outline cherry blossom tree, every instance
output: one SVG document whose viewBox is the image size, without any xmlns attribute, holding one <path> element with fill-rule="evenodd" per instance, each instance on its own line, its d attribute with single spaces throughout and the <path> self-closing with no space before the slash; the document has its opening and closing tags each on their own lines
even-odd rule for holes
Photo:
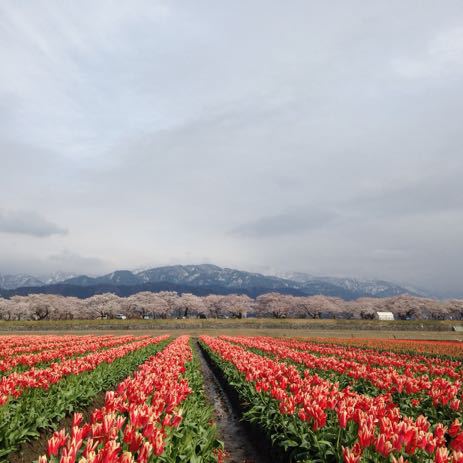
<svg viewBox="0 0 463 463">
<path fill-rule="evenodd" d="M 445 307 L 450 319 L 461 320 L 463 319 L 463 300 L 452 299 L 444 302 Z"/>
<path fill-rule="evenodd" d="M 289 316 L 293 307 L 291 303 L 291 296 L 284 295 L 275 292 L 271 292 L 258 296 L 256 300 L 256 312 L 261 315 L 266 316 L 270 315 L 276 318 L 285 318 Z"/>
<path fill-rule="evenodd" d="M 17 304 L 13 301 L 6 299 L 0 298 L 0 318 L 3 320 L 14 320 L 15 318 L 15 309 L 17 308 Z"/>
<path fill-rule="evenodd" d="M 238 318 L 240 319 L 246 317 L 247 313 L 252 310 L 254 305 L 254 301 L 250 297 L 246 295 L 240 295 L 232 294 L 221 297 L 220 304 L 223 310 L 227 312 L 231 316 L 234 318 Z"/>
<path fill-rule="evenodd" d="M 259 316 L 281 318 L 292 316 L 310 318 L 328 317 L 333 318 L 355 318 L 372 319 L 378 311 L 391 311 L 397 319 L 463 319 L 463 300 L 456 299 L 443 301 L 408 295 L 403 295 L 386 298 L 365 297 L 352 301 L 345 301 L 338 298 L 319 295 L 313 296 L 297 296 L 285 295 L 273 292 L 261 295 L 255 300 L 243 295 L 211 295 L 200 297 L 187 293 L 180 296 L 175 292 L 164 291 L 156 293 L 150 292 L 141 292 L 126 298 L 121 298 L 111 293 L 95 295 L 86 299 L 47 294 L 33 294 L 26 296 L 14 296 L 9 299 L 0 298 L 0 318 L 4 320 L 58 320 L 102 318 L 112 318 L 117 313 L 123 313 L 131 318 L 181 316 L 187 317 L 192 315 L 203 316 L 207 314 L 215 318 L 225 315 L 240 318 L 252 310 Z"/>
<path fill-rule="evenodd" d="M 317 296 L 312 297 L 293 297 L 289 300 L 293 307 L 291 311 L 299 316 L 315 319 L 320 317 L 323 309 L 323 305 Z"/>
<path fill-rule="evenodd" d="M 162 299 L 167 305 L 167 309 L 165 313 L 165 316 L 173 316 L 177 308 L 177 303 L 179 296 L 177 292 L 173 291 L 163 291 L 156 293 L 158 297 Z"/>
<path fill-rule="evenodd" d="M 113 318 L 116 313 L 120 310 L 120 298 L 116 295 L 112 293 L 104 293 L 95 295 L 85 300 L 85 304 L 87 309 L 93 316 L 92 318 Z"/>
<path fill-rule="evenodd" d="M 35 294 L 27 296 L 27 301 L 34 320 L 45 320 L 53 317 L 52 315 L 55 309 L 54 300 L 50 295 L 40 294 Z"/>
<path fill-rule="evenodd" d="M 169 312 L 169 306 L 166 300 L 160 297 L 157 293 L 149 292 L 141 292 L 131 296 L 123 301 L 123 304 L 127 304 L 130 309 L 129 314 L 138 318 L 143 318 L 148 316 L 153 318 L 157 317 L 166 319 Z"/>
<path fill-rule="evenodd" d="M 10 309 L 12 315 L 11 320 L 28 320 L 32 319 L 32 314 L 29 302 L 28 301 L 28 296 L 13 296 L 10 300 L 12 306 Z"/>
<path fill-rule="evenodd" d="M 202 298 L 197 296 L 190 293 L 184 293 L 177 299 L 177 307 L 179 316 L 182 316 L 186 318 L 190 315 L 194 314 L 198 315 L 206 313 L 206 306 L 203 301 Z"/>
<path fill-rule="evenodd" d="M 223 296 L 219 295 L 212 294 L 203 298 L 204 303 L 208 314 L 213 318 L 219 318 L 223 313 L 223 309 L 224 309 L 222 304 Z"/>
</svg>

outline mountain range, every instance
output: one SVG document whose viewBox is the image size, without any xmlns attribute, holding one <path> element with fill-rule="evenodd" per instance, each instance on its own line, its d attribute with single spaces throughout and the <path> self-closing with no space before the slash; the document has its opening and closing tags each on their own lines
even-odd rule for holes
<svg viewBox="0 0 463 463">
<path fill-rule="evenodd" d="M 13 290 L 22 287 L 39 287 L 62 282 L 75 276 L 74 274 L 63 272 L 57 272 L 44 276 L 39 276 L 39 277 L 28 274 L 0 274 L 0 289 Z"/>
<path fill-rule="evenodd" d="M 382 280 L 364 280 L 351 278 L 317 277 L 302 273 L 283 274 L 279 276 L 271 276 L 221 267 L 209 264 L 199 265 L 180 265 L 166 266 L 136 271 L 120 270 L 101 276 L 93 277 L 85 275 L 76 276 L 64 273 L 58 273 L 42 278 L 38 278 L 31 275 L 0 275 L 0 294 L 8 297 L 15 294 L 46 293 L 80 297 L 86 297 L 103 292 L 113 292 L 123 297 L 141 291 L 151 291 L 174 290 L 180 292 L 190 292 L 200 295 L 214 293 L 218 294 L 241 293 L 255 297 L 264 293 L 273 291 L 295 295 L 314 295 L 321 294 L 350 300 L 362 297 L 388 297 L 406 293 L 416 295 L 425 295 L 419 291 Z"/>
</svg>

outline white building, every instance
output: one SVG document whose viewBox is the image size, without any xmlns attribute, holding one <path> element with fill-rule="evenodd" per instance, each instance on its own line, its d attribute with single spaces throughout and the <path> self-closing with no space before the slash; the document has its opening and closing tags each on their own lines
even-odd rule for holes
<svg viewBox="0 0 463 463">
<path fill-rule="evenodd" d="M 380 311 L 376 312 L 377 318 L 379 320 L 394 320 L 394 315 L 392 312 L 388 311 L 382 312 L 384 311 L 378 312 Z"/>
</svg>

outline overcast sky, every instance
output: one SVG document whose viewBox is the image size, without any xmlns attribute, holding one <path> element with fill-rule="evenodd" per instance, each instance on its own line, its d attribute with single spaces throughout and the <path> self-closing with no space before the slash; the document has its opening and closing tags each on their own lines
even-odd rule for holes
<svg viewBox="0 0 463 463">
<path fill-rule="evenodd" d="M 209 263 L 268 273 L 297 270 L 319 275 L 382 278 L 463 296 L 463 1 L 268 1 L 83 1 L 75 2 L 2 0 L 0 8 L 0 273 L 32 272 L 38 274 L 59 270 L 95 274 L 117 269 L 180 263 Z"/>
</svg>

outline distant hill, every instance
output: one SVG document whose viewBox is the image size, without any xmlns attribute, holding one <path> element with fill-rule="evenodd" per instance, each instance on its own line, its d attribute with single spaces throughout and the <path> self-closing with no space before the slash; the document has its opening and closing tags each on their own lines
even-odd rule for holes
<svg viewBox="0 0 463 463">
<path fill-rule="evenodd" d="M 338 288 L 344 288 L 345 290 L 357 295 L 357 297 L 390 297 L 405 294 L 410 294 L 418 296 L 428 297 L 431 295 L 424 291 L 403 286 L 383 280 L 376 280 L 349 278 L 329 277 L 321 277 L 299 272 L 285 273 L 280 276 L 304 284 L 306 287 L 310 286 L 314 287 L 317 283 L 333 285 Z"/>
<path fill-rule="evenodd" d="M 219 285 L 203 286 L 193 286 L 164 282 L 158 282 L 156 283 L 146 283 L 138 285 L 124 285 L 102 284 L 88 285 L 82 286 L 62 283 L 37 287 L 23 287 L 12 290 L 6 290 L 0 289 L 0 297 L 11 297 L 15 295 L 43 294 L 56 294 L 81 298 L 85 298 L 90 297 L 96 294 L 108 293 L 108 292 L 116 294 L 121 297 L 127 297 L 133 294 L 144 291 L 158 292 L 163 291 L 175 291 L 179 293 L 191 293 L 200 296 L 205 296 L 211 294 L 219 294 L 223 295 L 236 293 L 245 294 L 253 298 L 270 291 L 266 288 L 254 287 L 247 288 L 239 291 Z M 298 296 L 305 296 L 304 292 L 288 288 L 275 288 L 276 292 Z"/>
<path fill-rule="evenodd" d="M 17 275 L 3 274 L 5 275 L 0 274 L 0 289 L 15 289 L 19 287 L 23 287 L 27 286 L 28 287 L 42 286 L 46 283 L 32 275 L 24 274 L 15 274 Z"/>
<path fill-rule="evenodd" d="M 97 293 L 110 292 L 125 296 L 141 291 L 156 291 L 171 290 L 179 292 L 189 292 L 199 295 L 241 293 L 254 297 L 272 291 L 300 296 L 320 294 L 350 300 L 362 297 L 388 297 L 403 294 L 418 294 L 401 286 L 384 281 L 370 280 L 361 280 L 349 278 L 315 277 L 303 273 L 285 274 L 284 278 L 280 276 L 271 276 L 221 267 L 209 264 L 199 265 L 178 265 L 158 267 L 139 271 L 119 270 L 102 276 L 94 277 L 82 275 L 66 279 L 64 274 L 62 282 L 56 276 L 51 285 L 30 275 L 10 275 L 0 276 L 0 293 L 7 297 L 16 294 L 43 293 L 61 294 L 66 296 L 87 297 Z"/>
<path fill-rule="evenodd" d="M 0 274 L 0 289 L 6 289 L 11 290 L 22 287 L 39 287 L 47 285 L 59 283 L 74 276 L 75 275 L 65 272 L 58 272 L 44 276 L 39 276 L 39 277 L 28 274 Z"/>
</svg>

